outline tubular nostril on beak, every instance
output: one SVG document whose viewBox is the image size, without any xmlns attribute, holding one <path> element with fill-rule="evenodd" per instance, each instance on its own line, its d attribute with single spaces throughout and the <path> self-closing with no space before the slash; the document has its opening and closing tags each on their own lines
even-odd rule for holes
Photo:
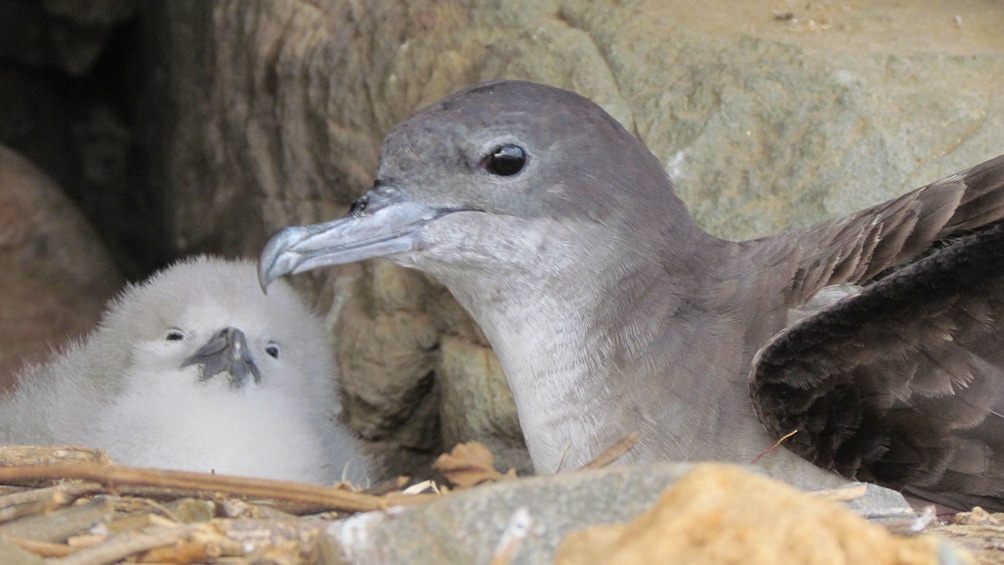
<svg viewBox="0 0 1004 565">
<path fill-rule="evenodd" d="M 215 333 L 213 337 L 182 363 L 182 367 L 193 365 L 199 365 L 201 370 L 200 381 L 206 381 L 221 373 L 226 373 L 232 388 L 240 388 L 247 384 L 249 376 L 256 383 L 261 383 L 261 375 L 248 349 L 245 334 L 239 329 L 232 327 L 227 327 Z"/>
</svg>

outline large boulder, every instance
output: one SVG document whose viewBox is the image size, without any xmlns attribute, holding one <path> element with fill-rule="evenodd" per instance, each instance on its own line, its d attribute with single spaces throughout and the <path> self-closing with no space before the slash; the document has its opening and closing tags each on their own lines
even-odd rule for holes
<svg viewBox="0 0 1004 565">
<path fill-rule="evenodd" d="M 0 144 L 0 265 L 0 288 L 3 292 L 0 305 L 0 393 L 10 388 L 18 371 L 27 363 L 42 362 L 71 339 L 81 337 L 96 325 L 107 301 L 121 288 L 123 281 L 106 248 L 88 222 L 61 190 L 29 161 Z"/>
</svg>

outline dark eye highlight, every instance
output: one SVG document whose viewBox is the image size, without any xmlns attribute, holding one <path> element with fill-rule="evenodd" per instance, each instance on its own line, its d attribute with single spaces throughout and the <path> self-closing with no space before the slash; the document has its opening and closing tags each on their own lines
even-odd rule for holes
<svg viewBox="0 0 1004 565">
<path fill-rule="evenodd" d="M 520 147 L 513 144 L 508 144 L 496 148 L 483 158 L 481 166 L 491 173 L 500 176 L 512 176 L 517 174 L 525 167 L 526 161 L 526 152 Z"/>
<path fill-rule="evenodd" d="M 166 334 L 165 339 L 168 341 L 180 341 L 184 339 L 184 333 L 180 330 L 175 328 L 171 328 Z"/>
<path fill-rule="evenodd" d="M 265 348 L 265 352 L 270 356 L 276 359 L 280 358 L 279 357 L 280 350 L 279 345 L 273 342 L 269 342 Z"/>
</svg>

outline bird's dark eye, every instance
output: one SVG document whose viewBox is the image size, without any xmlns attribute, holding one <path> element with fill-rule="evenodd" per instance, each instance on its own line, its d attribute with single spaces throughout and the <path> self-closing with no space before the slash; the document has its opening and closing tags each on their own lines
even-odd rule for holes
<svg viewBox="0 0 1004 565">
<path fill-rule="evenodd" d="M 280 350 L 279 345 L 273 342 L 269 342 L 265 348 L 266 353 L 273 358 L 278 359 Z"/>
<path fill-rule="evenodd" d="M 493 174 L 500 176 L 511 176 L 520 172 L 524 167 L 526 163 L 526 153 L 521 147 L 511 144 L 507 144 L 494 149 L 487 155 L 483 159 L 481 165 L 488 171 Z"/>
<path fill-rule="evenodd" d="M 175 328 L 171 328 L 167 333 L 165 337 L 167 341 L 179 341 L 184 339 L 184 333 L 180 330 Z"/>
</svg>

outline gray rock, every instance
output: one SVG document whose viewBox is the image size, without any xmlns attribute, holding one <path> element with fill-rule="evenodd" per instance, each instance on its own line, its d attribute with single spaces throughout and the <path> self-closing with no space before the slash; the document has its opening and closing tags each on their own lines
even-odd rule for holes
<svg viewBox="0 0 1004 565">
<path fill-rule="evenodd" d="M 558 545 L 569 532 L 597 525 L 627 522 L 654 506 L 664 490 L 694 469 L 693 464 L 653 464 L 640 466 L 626 466 L 509 481 L 458 492 L 418 507 L 399 507 L 389 511 L 358 514 L 329 526 L 321 540 L 323 562 L 329 564 L 351 563 L 355 565 L 403 563 L 416 564 L 461 564 L 490 562 L 507 526 L 520 509 L 525 509 L 530 525 L 525 539 L 509 563 L 514 565 L 552 562 Z M 864 496 L 849 503 L 849 507 L 859 513 L 875 510 L 897 510 L 909 513 L 910 507 L 900 493 L 869 484 Z"/>
<path fill-rule="evenodd" d="M 325 564 L 350 563 L 354 565 L 401 563 L 420 564 L 447 564 L 488 563 L 514 513 L 521 508 L 526 508 L 532 522 L 527 536 L 511 565 L 550 563 L 561 540 L 568 532 L 597 524 L 623 522 L 650 508 L 666 488 L 693 469 L 691 464 L 658 464 L 645 466 L 623 466 L 593 471 L 530 478 L 484 486 L 451 495 L 415 508 L 400 507 L 387 513 L 373 512 L 356 515 L 329 527 L 321 541 Z"/>
</svg>

